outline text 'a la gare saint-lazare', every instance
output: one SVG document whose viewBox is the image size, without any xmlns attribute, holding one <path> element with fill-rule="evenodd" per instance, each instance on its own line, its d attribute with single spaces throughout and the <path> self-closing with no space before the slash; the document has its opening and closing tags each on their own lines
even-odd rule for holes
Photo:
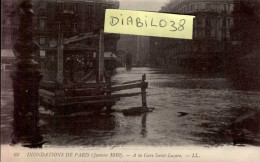
<svg viewBox="0 0 260 162">
<path fill-rule="evenodd" d="M 186 19 L 174 20 L 174 15 L 172 20 L 159 19 L 157 20 L 152 17 L 145 16 L 145 18 L 138 17 L 132 16 L 128 16 L 125 18 L 123 18 L 123 16 L 126 17 L 122 14 L 119 15 L 122 17 L 116 16 L 111 16 L 110 19 L 110 25 L 113 26 L 121 25 L 124 26 L 135 26 L 138 28 L 153 27 L 160 28 L 164 28 L 168 26 L 172 27 L 171 28 L 170 31 L 174 32 L 175 31 L 182 31 L 185 29 Z"/>
</svg>

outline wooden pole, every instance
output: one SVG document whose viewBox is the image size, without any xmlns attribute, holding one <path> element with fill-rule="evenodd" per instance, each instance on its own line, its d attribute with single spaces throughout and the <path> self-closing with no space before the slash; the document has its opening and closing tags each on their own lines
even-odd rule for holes
<svg viewBox="0 0 260 162">
<path fill-rule="evenodd" d="M 35 148 L 36 147 L 41 147 L 43 143 L 41 134 L 38 127 L 39 117 L 38 117 L 39 85 L 42 76 L 40 72 L 38 63 L 34 61 L 35 53 L 39 48 L 33 41 L 33 21 L 32 0 L 20 0 L 18 9 L 20 25 L 18 31 L 18 39 L 13 48 L 17 52 L 16 60 L 14 65 L 14 69 L 11 74 L 11 76 L 13 83 L 14 101 L 13 122 L 13 126 L 12 143 L 15 144 L 21 143 L 23 146 Z"/>
<path fill-rule="evenodd" d="M 142 99 L 142 107 L 147 107 L 146 94 L 146 83 L 145 85 L 146 76 L 144 73 L 142 76 L 142 82 L 140 83 L 142 83 L 141 87 Z"/>
<path fill-rule="evenodd" d="M 104 30 L 100 30 L 99 43 L 99 48 L 98 63 L 98 83 L 99 83 L 103 82 L 104 72 Z"/>
<path fill-rule="evenodd" d="M 112 90 L 111 86 L 112 86 L 111 76 L 111 72 L 109 70 L 106 75 L 106 79 L 108 92 L 106 92 L 106 94 L 110 99 L 112 96 L 111 93 L 112 95 Z M 112 108 L 113 104 L 111 103 L 107 103 L 106 106 L 106 110 L 107 112 L 111 112 L 112 110 Z"/>
<path fill-rule="evenodd" d="M 57 53 L 58 51 L 57 58 L 57 81 L 59 84 L 63 84 L 64 82 L 64 63 L 63 48 L 63 34 L 61 33 L 59 33 L 58 38 L 58 46 Z"/>
</svg>

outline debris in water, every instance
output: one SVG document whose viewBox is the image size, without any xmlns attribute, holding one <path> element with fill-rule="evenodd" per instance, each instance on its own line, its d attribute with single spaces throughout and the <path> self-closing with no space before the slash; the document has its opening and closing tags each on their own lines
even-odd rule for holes
<svg viewBox="0 0 260 162">
<path fill-rule="evenodd" d="M 184 112 L 177 112 L 179 113 L 178 117 L 185 116 L 189 114 L 185 112 Z"/>
<path fill-rule="evenodd" d="M 154 108 L 142 107 L 133 107 L 128 109 L 122 110 L 122 111 L 125 116 L 130 115 L 139 115 L 143 113 L 150 112 L 151 112 L 155 109 Z"/>
</svg>

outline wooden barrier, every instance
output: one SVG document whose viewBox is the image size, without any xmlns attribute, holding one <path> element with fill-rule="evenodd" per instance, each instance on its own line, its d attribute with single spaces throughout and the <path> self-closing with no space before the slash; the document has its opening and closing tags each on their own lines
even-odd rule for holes
<svg viewBox="0 0 260 162">
<path fill-rule="evenodd" d="M 123 90 L 136 88 L 140 88 L 142 85 L 142 83 L 136 83 L 132 84 L 120 85 L 111 87 L 111 89 L 113 92 Z"/>
<path fill-rule="evenodd" d="M 142 101 L 142 107 L 147 107 L 146 96 L 146 89 L 148 85 L 148 82 L 146 85 L 145 79 L 146 81 L 146 77 L 145 73 L 142 77 L 141 87 Z"/>
<path fill-rule="evenodd" d="M 80 105 L 97 104 L 105 105 L 105 106 L 109 111 L 116 101 L 119 101 L 121 97 L 129 97 L 139 95 L 141 94 L 142 103 L 142 107 L 147 107 L 146 96 L 146 89 L 149 83 L 145 82 L 146 78 L 145 73 L 142 77 L 142 80 L 137 80 L 125 82 L 118 85 L 112 85 L 111 81 L 111 77 L 107 77 L 106 83 L 87 83 L 59 85 L 54 82 L 42 82 L 40 90 L 39 90 L 41 102 L 55 107 L 66 106 Z M 123 90 L 132 89 L 134 88 L 141 88 L 141 92 L 129 93 L 113 94 L 111 93 Z"/>
<path fill-rule="evenodd" d="M 135 80 L 133 81 L 129 81 L 121 83 L 122 84 L 128 84 L 140 82 L 143 80 Z"/>
</svg>

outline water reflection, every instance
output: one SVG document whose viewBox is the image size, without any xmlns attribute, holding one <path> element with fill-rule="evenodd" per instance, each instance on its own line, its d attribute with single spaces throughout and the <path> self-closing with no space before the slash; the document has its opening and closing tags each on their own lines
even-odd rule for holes
<svg viewBox="0 0 260 162">
<path fill-rule="evenodd" d="M 234 145 L 241 144 L 247 144 L 260 145 L 259 135 L 260 131 L 260 110 L 256 109 L 258 108 L 242 107 L 240 107 L 232 110 L 234 110 L 234 117 L 231 124 L 232 132 L 233 143 Z"/>
<path fill-rule="evenodd" d="M 42 126 L 43 134 L 48 142 L 49 144 L 68 145 L 95 145 L 99 144 L 106 145 L 106 141 L 104 137 L 108 138 L 112 137 L 117 132 L 113 131 L 117 124 L 115 120 L 115 116 L 113 115 L 103 114 L 87 115 L 84 113 L 80 114 L 78 113 L 75 115 L 72 114 L 67 116 L 51 116 L 53 117 L 48 116 L 42 117 L 44 125 Z M 56 138 L 61 137 L 63 138 Z"/>
<path fill-rule="evenodd" d="M 180 74 L 169 74 L 161 72 L 160 69 L 146 68 L 134 68 L 130 71 L 120 67 L 112 78 L 113 82 L 119 83 L 133 80 L 140 79 L 143 73 L 147 74 L 147 80 L 149 84 L 147 91 L 147 106 L 156 108 L 155 112 L 134 117 L 126 117 L 122 114 L 116 112 L 109 116 L 104 114 L 91 116 L 82 113 L 63 116 L 52 116 L 51 114 L 41 113 L 40 119 L 41 129 L 44 141 L 51 145 L 77 145 L 81 146 L 110 145 L 165 145 L 169 146 L 184 145 L 236 145 L 247 144 L 260 146 L 260 119 L 259 115 L 260 105 L 260 91 L 243 91 L 234 89 L 229 80 L 223 77 L 205 77 Z M 12 128 L 11 124 L 12 120 L 12 90 L 3 86 L 1 98 L 1 126 L 2 142 L 8 143 Z M 135 97 L 123 98 L 112 108 L 119 110 L 126 109 L 130 107 L 137 107 L 141 105 L 140 96 L 133 96 Z M 181 115 L 186 112 L 188 115 Z"/>
<path fill-rule="evenodd" d="M 200 111 L 199 110 L 197 114 L 193 114 L 192 120 L 196 120 L 201 121 L 197 124 L 197 128 L 202 128 L 197 130 L 192 130 L 192 134 L 197 138 L 197 142 L 201 144 L 212 145 L 221 145 L 225 144 L 236 145 L 242 145 L 247 144 L 256 145 L 260 145 L 260 110 L 256 107 L 245 107 L 237 106 L 235 107 L 221 107 L 223 108 L 218 107 L 212 108 L 209 112 L 208 110 Z"/>
<path fill-rule="evenodd" d="M 21 143 L 23 146 L 31 148 L 41 148 L 44 143 L 41 132 L 39 130 L 38 124 L 38 120 L 33 117 L 28 116 L 24 115 L 17 115 L 14 117 L 13 126 L 13 132 L 11 136 L 12 138 L 12 144 L 16 144 Z"/>
<path fill-rule="evenodd" d="M 147 113 L 144 113 L 142 116 L 141 123 L 142 127 L 141 132 L 142 137 L 145 138 L 147 136 L 146 123 Z"/>
</svg>

